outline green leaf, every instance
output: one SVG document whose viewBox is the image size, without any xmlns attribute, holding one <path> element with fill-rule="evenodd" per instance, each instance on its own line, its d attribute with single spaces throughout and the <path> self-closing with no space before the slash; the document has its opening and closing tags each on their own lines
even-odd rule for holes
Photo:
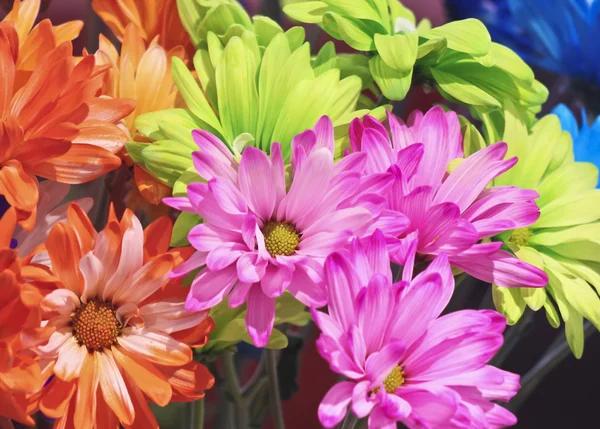
<svg viewBox="0 0 600 429">
<path fill-rule="evenodd" d="M 204 94 L 197 84 L 195 80 L 183 62 L 178 57 L 173 57 L 172 62 L 172 72 L 174 81 L 191 112 L 222 135 L 223 131 L 221 125 Z"/>
<path fill-rule="evenodd" d="M 254 135 L 258 113 L 258 96 L 256 86 L 256 80 L 257 65 L 254 55 L 239 37 L 235 37 L 230 40 L 223 53 L 220 64 L 216 71 L 217 90 L 219 98 L 219 112 L 225 138 L 230 144 L 237 135 L 248 132 Z"/>
<path fill-rule="evenodd" d="M 307 23 L 321 24 L 323 16 L 328 10 L 329 6 L 325 2 L 319 1 L 309 1 L 307 2 L 300 2 L 287 5 L 283 8 L 284 13 L 294 20 Z"/>
<path fill-rule="evenodd" d="M 371 73 L 384 95 L 390 100 L 398 101 L 404 99 L 411 85 L 413 68 L 406 74 L 402 74 L 387 65 L 378 54 L 369 60 L 369 66 Z"/>
<path fill-rule="evenodd" d="M 288 340 L 286 336 L 280 331 L 276 329 L 273 329 L 272 333 L 266 346 L 265 347 L 269 349 L 282 349 L 286 348 L 288 344 Z"/>
<path fill-rule="evenodd" d="M 374 40 L 378 53 L 387 65 L 404 75 L 410 71 L 414 66 L 416 60 L 418 44 L 418 33 L 416 31 L 406 34 L 397 34 L 392 36 L 386 35 L 376 34 Z"/>
<path fill-rule="evenodd" d="M 198 224 L 202 223 L 202 219 L 199 215 L 192 213 L 185 212 L 181 212 L 175 221 L 171 238 L 170 246 L 175 247 L 188 246 L 189 244 L 187 237 L 191 229 Z"/>
<path fill-rule="evenodd" d="M 448 48 L 474 56 L 484 56 L 491 50 L 491 38 L 484 24 L 476 19 L 470 18 L 464 20 L 454 21 L 420 34 L 421 37 L 428 39 L 435 37 L 443 37 L 447 39 L 448 44 Z"/>
</svg>

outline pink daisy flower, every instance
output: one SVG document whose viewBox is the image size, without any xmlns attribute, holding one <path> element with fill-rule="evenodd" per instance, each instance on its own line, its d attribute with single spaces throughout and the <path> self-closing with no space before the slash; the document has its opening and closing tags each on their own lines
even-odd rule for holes
<svg viewBox="0 0 600 429">
<path fill-rule="evenodd" d="M 327 258 L 324 268 L 329 299 L 328 314 L 313 310 L 313 318 L 322 332 L 317 344 L 319 352 L 330 364 L 332 370 L 348 378 L 332 387 L 321 402 L 318 413 L 321 423 L 331 429 L 345 417 L 348 407 L 359 419 L 368 416 L 369 428 L 395 429 L 398 420 L 411 428 L 500 428 L 516 423 L 515 416 L 491 400 L 507 401 L 517 393 L 520 376 L 486 365 L 502 345 L 505 320 L 499 313 L 489 310 L 463 310 L 439 317 L 453 293 L 454 281 L 447 257 L 442 253 L 425 270 L 410 282 L 403 281 L 393 284 L 389 258 L 384 235 L 377 231 L 370 239 L 353 241 L 350 250 L 343 253 L 334 253 Z"/>
<path fill-rule="evenodd" d="M 446 112 L 438 106 L 431 109 L 424 115 L 419 111 L 412 112 L 407 125 L 393 115 L 388 113 L 391 138 L 383 125 L 375 119 L 367 116 L 362 122 L 356 118 L 352 123 L 350 132 L 352 152 L 367 154 L 366 174 L 392 173 L 397 178 L 388 191 L 388 209 L 404 213 L 410 219 L 410 226 L 402 236 L 389 247 L 393 261 L 404 264 L 415 256 L 428 261 L 442 253 L 446 253 L 451 264 L 484 281 L 507 287 L 531 286 L 536 287 L 546 286 L 548 279 L 544 272 L 520 260 L 510 253 L 501 249 L 503 242 L 481 242 L 505 231 L 529 226 L 539 218 L 539 210 L 534 200 L 539 196 L 535 191 L 508 186 L 486 187 L 497 177 L 515 165 L 517 158 L 504 159 L 507 152 L 507 143 L 499 142 L 477 152 L 462 161 L 451 173 L 447 172 L 450 161 L 464 157 L 460 125 L 455 112 Z"/>
<path fill-rule="evenodd" d="M 292 166 L 289 189 L 286 185 L 286 172 L 279 143 L 273 143 L 270 156 L 253 147 L 246 147 L 238 162 L 223 143 L 207 131 L 194 131 L 194 137 L 201 150 L 193 154 L 194 166 L 207 183 L 195 183 L 188 185 L 186 198 L 166 198 L 165 203 L 177 209 L 198 214 L 205 221 L 190 231 L 188 238 L 197 251 L 188 261 L 172 273 L 173 277 L 182 276 L 195 269 L 203 268 L 192 284 L 186 303 L 186 309 L 193 311 L 205 310 L 228 298 L 229 306 L 236 307 L 248 302 L 246 322 L 249 335 L 257 346 L 265 346 L 272 331 L 275 315 L 275 298 L 288 291 L 305 305 L 319 307 L 327 304 L 327 295 L 322 282 L 322 269 L 325 258 L 333 251 L 344 248 L 352 236 L 362 236 L 370 231 L 374 224 L 393 234 L 401 233 L 408 225 L 404 215 L 383 210 L 385 199 L 381 195 L 394 180 L 389 173 L 373 176 L 366 182 L 361 179 L 367 155 L 355 153 L 336 165 L 333 158 L 334 136 L 332 122 L 324 116 L 314 128 L 297 136 L 292 143 Z"/>
</svg>

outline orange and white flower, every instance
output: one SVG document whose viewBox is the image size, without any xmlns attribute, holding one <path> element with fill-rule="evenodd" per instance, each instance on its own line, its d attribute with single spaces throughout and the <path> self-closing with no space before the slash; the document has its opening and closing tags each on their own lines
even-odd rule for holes
<svg viewBox="0 0 600 429">
<path fill-rule="evenodd" d="M 57 419 L 54 427 L 97 428 L 118 428 L 120 423 L 126 427 L 155 428 L 157 424 L 147 404 L 148 400 L 163 406 L 172 401 L 189 401 L 201 398 L 215 380 L 205 367 L 194 361 L 191 346 L 203 346 L 214 324 L 205 312 L 188 313 L 184 309 L 185 288 L 168 279 L 168 273 L 194 252 L 188 248 L 168 250 L 172 224 L 168 218 L 158 219 L 144 231 L 138 219 L 128 209 L 119 223 L 112 210 L 106 228 L 97 234 L 85 213 L 76 205 L 70 205 L 67 223 L 59 223 L 51 230 L 46 246 L 52 265 L 52 271 L 59 281 L 58 288 L 46 296 L 41 303 L 45 325 L 56 329 L 46 344 L 36 349 L 40 357 L 45 378 L 50 380 L 37 397 L 37 404 L 45 415 Z"/>
</svg>

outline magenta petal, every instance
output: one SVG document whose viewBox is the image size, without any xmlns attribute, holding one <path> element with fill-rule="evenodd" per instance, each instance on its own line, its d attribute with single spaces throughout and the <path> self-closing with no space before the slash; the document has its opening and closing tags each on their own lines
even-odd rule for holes
<svg viewBox="0 0 600 429">
<path fill-rule="evenodd" d="M 168 198 L 163 198 L 162 202 L 168 206 L 180 211 L 194 213 L 194 209 L 190 202 L 190 200 L 186 197 L 166 197 Z"/>
<path fill-rule="evenodd" d="M 190 258 L 175 268 L 171 272 L 169 275 L 169 278 L 180 278 L 185 276 L 190 272 L 195 270 L 206 264 L 207 252 L 195 252 Z"/>
<path fill-rule="evenodd" d="M 347 258 L 338 253 L 333 253 L 326 259 L 324 267 L 325 277 L 327 286 L 329 306 L 329 314 L 341 325 L 344 330 L 348 329 L 354 321 L 356 312 L 354 301 L 360 289 L 361 285 L 356 283 L 356 274 L 353 266 Z"/>
<path fill-rule="evenodd" d="M 206 259 L 206 264 L 209 269 L 213 271 L 217 271 L 225 268 L 237 261 L 240 257 L 246 253 L 244 244 L 234 243 L 229 242 L 224 244 L 208 253 L 208 257 Z"/>
<path fill-rule="evenodd" d="M 452 264 L 479 279 L 505 287 L 543 287 L 547 285 L 548 281 L 548 277 L 545 272 L 517 258 L 513 255 L 503 250 L 499 250 L 492 254 L 480 255 L 476 254 L 468 256 L 451 257 Z"/>
<path fill-rule="evenodd" d="M 206 152 L 197 151 L 192 153 L 192 159 L 195 169 L 202 178 L 208 181 L 216 177 L 221 177 L 235 183 L 237 174 L 236 170 L 232 167 L 233 161 L 218 160 L 210 154 Z"/>
<path fill-rule="evenodd" d="M 424 153 L 424 144 L 411 144 L 411 145 L 401 150 L 397 153 L 395 165 L 400 169 L 402 176 L 409 180 L 417 171 Z"/>
<path fill-rule="evenodd" d="M 361 152 L 361 146 L 362 136 L 365 128 L 360 118 L 355 118 L 350 122 L 349 132 L 350 142 L 351 148 L 353 152 Z"/>
<path fill-rule="evenodd" d="M 228 162 L 233 162 L 234 160 L 229 148 L 219 139 L 208 131 L 197 129 L 192 131 L 192 136 L 195 142 L 201 150 L 201 151 L 206 153 L 215 159 L 215 161 Z"/>
<path fill-rule="evenodd" d="M 404 419 L 409 416 L 412 409 L 409 403 L 400 397 L 394 394 L 385 394 L 383 400 L 380 405 L 383 412 L 390 418 L 395 420 Z"/>
<path fill-rule="evenodd" d="M 210 308 L 216 305 L 225 299 L 225 297 L 230 291 L 237 280 L 235 267 L 231 266 L 227 268 L 219 271 L 211 271 L 207 269 L 203 270 L 196 278 L 193 282 L 185 304 L 186 311 L 202 311 Z"/>
<path fill-rule="evenodd" d="M 223 211 L 230 214 L 246 214 L 248 210 L 245 199 L 236 186 L 224 179 L 218 177 L 208 181 L 209 189 Z"/>
<path fill-rule="evenodd" d="M 368 127 L 363 133 L 361 145 L 362 145 L 362 151 L 367 154 L 367 159 L 366 172 L 370 174 L 381 173 L 386 172 L 390 165 L 394 163 L 396 159 L 396 157 L 387 138 L 378 131 Z M 387 131 L 385 135 L 387 137 Z"/>
<path fill-rule="evenodd" d="M 364 251 L 366 259 L 371 269 L 371 274 L 380 274 L 384 276 L 391 285 L 392 279 L 393 281 L 390 265 L 390 260 L 387 248 L 387 244 L 383 232 L 380 231 L 376 231 L 370 238 L 364 240 Z"/>
<path fill-rule="evenodd" d="M 362 368 L 364 367 L 367 351 L 364 336 L 363 338 L 363 333 L 356 325 L 352 325 L 347 335 L 349 348 L 354 360 L 358 367 Z"/>
<path fill-rule="evenodd" d="M 322 116 L 317 122 L 313 128 L 314 133 L 316 137 L 316 143 L 315 148 L 318 149 L 323 148 L 327 148 L 332 154 L 334 151 L 334 132 L 333 125 L 331 119 L 327 116 Z"/>
<path fill-rule="evenodd" d="M 266 346 L 268 342 L 273 328 L 275 317 L 275 300 L 266 296 L 262 291 L 258 284 L 254 284 L 249 291 L 247 299 L 246 327 L 249 335 L 255 346 L 260 347 Z"/>
<path fill-rule="evenodd" d="M 259 258 L 257 253 L 245 252 L 237 261 L 237 274 L 240 281 L 250 283 L 255 283 L 260 281 L 265 274 L 267 263 L 266 261 Z"/>
<path fill-rule="evenodd" d="M 356 300 L 357 314 L 357 322 L 363 334 L 366 343 L 367 353 L 370 354 L 375 352 L 381 348 L 386 340 L 389 329 L 393 327 L 390 318 L 393 318 L 397 310 L 396 293 L 387 277 L 381 274 L 375 274 L 370 280 L 368 286 L 361 290 Z"/>
<path fill-rule="evenodd" d="M 360 382 L 355 385 L 352 394 L 352 410 L 357 417 L 362 418 L 368 415 L 372 410 L 376 404 L 377 404 L 375 400 L 370 398 L 370 382 L 365 380 Z"/>
<path fill-rule="evenodd" d="M 271 158 L 273 169 L 273 177 L 276 194 L 276 205 L 278 205 L 285 195 L 286 191 L 285 172 L 285 167 L 281 150 L 281 145 L 278 143 L 273 143 L 271 147 Z"/>
<path fill-rule="evenodd" d="M 253 147 L 247 147 L 244 151 L 240 162 L 239 169 L 238 179 L 240 190 L 245 197 L 253 211 L 262 219 L 271 219 L 275 206 L 275 185 L 272 165 L 271 161 L 265 153 Z"/>
<path fill-rule="evenodd" d="M 399 151 L 407 147 L 415 142 L 413 137 L 412 132 L 401 119 L 394 115 L 390 111 L 386 111 L 390 128 L 390 130 L 392 145 L 395 151 Z"/>
<path fill-rule="evenodd" d="M 194 226 L 188 235 L 189 242 L 198 250 L 208 252 L 231 242 L 237 242 L 240 238 L 239 233 L 237 233 L 216 227 L 209 224 L 206 223 Z"/>
<path fill-rule="evenodd" d="M 396 365 L 399 365 L 404 355 L 406 348 L 402 341 L 394 341 L 387 344 L 379 351 L 371 354 L 366 361 L 366 371 L 371 383 L 370 385 L 371 389 L 375 388 L 381 385 L 385 379 Z"/>
<path fill-rule="evenodd" d="M 423 224 L 419 232 L 421 243 L 429 243 L 435 240 L 438 240 L 441 235 L 452 228 L 456 226 L 460 213 L 459 207 L 453 203 L 443 203 L 434 206 L 429 209 Z"/>
<path fill-rule="evenodd" d="M 277 297 L 282 295 L 289 285 L 292 279 L 293 271 L 290 267 L 284 265 L 269 263 L 266 268 L 264 276 L 262 277 L 261 284 L 262 289 L 265 294 L 270 297 Z"/>
<path fill-rule="evenodd" d="M 403 387 L 399 388 L 403 399 L 407 401 L 411 407 L 411 413 L 406 423 L 411 427 L 422 427 L 441 428 L 446 427 L 457 411 L 460 399 L 458 395 L 449 389 L 438 389 L 437 391 L 414 388 Z"/>
<path fill-rule="evenodd" d="M 486 410 L 485 414 L 490 427 L 498 428 L 511 427 L 517 423 L 517 417 L 508 410 L 497 404 L 492 404 L 491 409 Z"/>
<path fill-rule="evenodd" d="M 249 292 L 252 285 L 251 283 L 238 282 L 234 288 L 229 296 L 228 302 L 229 308 L 236 308 L 242 305 L 246 300 Z"/>
<path fill-rule="evenodd" d="M 387 416 L 381 407 L 376 407 L 371 413 L 368 419 L 368 425 L 369 429 L 396 429 L 397 425 L 396 420 Z"/>
<path fill-rule="evenodd" d="M 441 276 L 442 293 L 435 302 L 436 304 L 434 313 L 440 314 L 448 304 L 455 288 L 455 281 L 448 258 L 445 254 L 441 254 L 434 259 L 429 265 L 425 271 L 425 273 L 436 273 Z"/>
<path fill-rule="evenodd" d="M 474 386 L 482 395 L 486 400 L 499 400 L 507 402 L 517 393 L 520 388 L 520 378 L 518 374 L 511 373 L 489 365 L 487 365 L 477 370 L 458 374 L 453 377 L 444 379 L 444 384 L 455 386 Z"/>
<path fill-rule="evenodd" d="M 249 213 L 245 217 L 243 221 L 241 231 L 243 240 L 249 250 L 255 249 L 256 243 L 256 238 L 255 233 L 256 235 L 257 222 L 256 218 L 254 214 Z"/>
<path fill-rule="evenodd" d="M 288 291 L 297 299 L 308 307 L 314 307 L 319 308 L 327 304 L 327 293 L 323 282 L 316 279 L 314 275 L 310 275 L 305 271 L 307 267 L 297 267 L 294 273 L 291 281 L 288 287 Z"/>
<path fill-rule="evenodd" d="M 333 428 L 344 419 L 348 405 L 351 401 L 352 395 L 352 391 L 354 387 L 354 383 L 350 382 L 340 382 L 333 386 L 327 393 L 319 405 L 318 412 L 319 419 L 322 425 L 327 428 Z"/>
</svg>

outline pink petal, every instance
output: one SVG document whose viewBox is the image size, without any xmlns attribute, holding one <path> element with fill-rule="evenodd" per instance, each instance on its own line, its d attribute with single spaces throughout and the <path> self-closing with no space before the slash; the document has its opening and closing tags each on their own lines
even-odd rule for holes
<svg viewBox="0 0 600 429">
<path fill-rule="evenodd" d="M 82 368 L 85 361 L 88 356 L 88 352 L 86 347 L 81 345 L 71 335 L 61 347 L 58 354 L 58 358 L 54 367 L 54 372 L 62 381 L 71 381 L 79 377 Z"/>
<path fill-rule="evenodd" d="M 366 128 L 363 134 L 361 144 L 363 152 L 367 154 L 367 163 L 365 171 L 368 174 L 383 173 L 395 162 L 396 156 L 391 148 L 389 140 L 377 130 L 370 128 Z"/>
<path fill-rule="evenodd" d="M 194 207 L 192 205 L 190 201 L 187 197 L 166 197 L 168 198 L 163 198 L 162 202 L 168 206 L 180 211 L 184 212 L 195 213 Z"/>
<path fill-rule="evenodd" d="M 247 247 L 243 244 L 227 242 L 221 245 L 221 246 L 210 251 L 206 259 L 206 265 L 210 270 L 217 271 L 225 268 L 237 261 L 244 255 L 248 254 Z"/>
<path fill-rule="evenodd" d="M 230 242 L 242 244 L 243 243 L 241 234 L 235 231 L 220 228 L 214 225 L 203 223 L 193 227 L 188 235 L 189 242 L 198 250 L 202 252 L 209 252 Z"/>
<path fill-rule="evenodd" d="M 508 410 L 497 404 L 492 404 L 491 409 L 486 410 L 486 417 L 491 427 L 496 428 L 501 428 L 514 426 L 517 422 L 517 417 Z"/>
<path fill-rule="evenodd" d="M 420 241 L 422 243 L 429 243 L 438 239 L 443 233 L 456 226 L 460 213 L 459 207 L 453 203 L 441 203 L 430 208 L 419 231 Z"/>
<path fill-rule="evenodd" d="M 355 384 L 351 382 L 340 382 L 333 386 L 327 393 L 319 405 L 318 412 L 319 419 L 322 425 L 327 428 L 333 428 L 343 420 L 346 414 L 347 408 L 351 401 L 353 388 Z"/>
<path fill-rule="evenodd" d="M 89 299 L 97 297 L 100 282 L 104 280 L 105 272 L 102 262 L 99 258 L 95 256 L 93 252 L 89 252 L 80 259 L 79 267 L 84 279 L 84 289 L 81 298 L 84 303 Z"/>
<path fill-rule="evenodd" d="M 404 419 L 410 415 L 412 408 L 409 403 L 400 397 L 394 394 L 384 394 L 384 400 L 381 402 L 380 407 L 384 414 L 390 418 L 395 420 Z"/>
<path fill-rule="evenodd" d="M 223 211 L 218 202 L 210 190 L 208 184 L 199 182 L 188 185 L 187 190 L 188 196 L 195 212 L 203 218 L 205 223 L 216 225 L 220 228 L 227 229 L 234 231 L 239 231 L 245 216 L 244 214 L 230 214 Z"/>
<path fill-rule="evenodd" d="M 273 169 L 273 176 L 275 188 L 276 196 L 276 205 L 278 205 L 281 201 L 285 195 L 286 191 L 285 172 L 285 167 L 281 150 L 281 145 L 278 143 L 273 143 L 271 147 L 271 158 Z"/>
<path fill-rule="evenodd" d="M 396 420 L 388 417 L 385 413 L 381 407 L 376 407 L 371 413 L 368 419 L 368 424 L 370 429 L 372 428 L 383 429 L 396 429 L 397 425 Z"/>
<path fill-rule="evenodd" d="M 303 230 L 302 241 L 304 244 L 303 248 L 306 248 L 306 240 L 315 235 L 321 233 L 330 233 L 346 231 L 350 231 L 355 235 L 362 235 L 371 223 L 373 217 L 371 213 L 365 209 L 360 207 L 355 207 L 335 211 L 319 219 L 305 230 Z"/>
<path fill-rule="evenodd" d="M 463 254 L 475 245 L 479 240 L 479 233 L 472 224 L 465 219 L 460 218 L 456 224 L 439 235 L 437 240 L 428 243 L 422 240 L 420 242 L 419 252 L 429 254 L 447 253 L 448 255 Z"/>
<path fill-rule="evenodd" d="M 351 356 L 353 357 L 356 364 L 359 368 L 364 368 L 366 356 L 367 356 L 367 350 L 364 337 L 362 332 L 356 325 L 350 326 L 350 330 L 347 334 L 347 337 L 349 349 Z"/>
<path fill-rule="evenodd" d="M 70 316 L 81 303 L 78 296 L 69 289 L 56 289 L 44 297 L 41 303 L 41 309 L 46 312 L 57 312 L 62 315 Z"/>
<path fill-rule="evenodd" d="M 319 330 L 328 336 L 332 338 L 340 339 L 346 331 L 339 325 L 338 321 L 334 319 L 331 315 L 317 310 L 314 307 L 310 309 L 312 317 Z M 335 342 L 339 344 L 337 340 Z"/>
<path fill-rule="evenodd" d="M 301 266 L 296 266 L 292 280 L 288 287 L 288 291 L 298 300 L 309 307 L 314 307 L 318 308 L 327 304 L 327 293 L 323 278 L 322 268 L 319 264 L 315 262 L 311 264 L 310 260 L 306 260 Z"/>
<path fill-rule="evenodd" d="M 173 269 L 169 275 L 169 278 L 180 278 L 185 276 L 190 272 L 195 270 L 206 264 L 207 252 L 195 252 L 192 256 L 180 265 Z"/>
<path fill-rule="evenodd" d="M 370 398 L 370 382 L 365 380 L 358 383 L 354 386 L 352 394 L 352 410 L 355 415 L 360 418 L 363 418 L 369 414 L 377 404 L 375 400 Z"/>
<path fill-rule="evenodd" d="M 392 145 L 395 150 L 399 151 L 403 149 L 416 142 L 414 139 L 411 129 L 400 119 L 389 111 L 386 111 L 387 115 L 391 133 Z"/>
<path fill-rule="evenodd" d="M 329 313 L 341 326 L 344 331 L 348 330 L 355 320 L 356 314 L 355 303 L 355 299 L 362 285 L 356 283 L 357 278 L 354 267 L 347 258 L 336 252 L 332 254 L 326 259 L 324 267 L 325 279 L 327 287 L 328 297 L 328 307 Z"/>
<path fill-rule="evenodd" d="M 188 311 L 200 311 L 208 309 L 216 305 L 225 299 L 225 297 L 231 290 L 237 280 L 237 274 L 235 266 L 230 266 L 225 269 L 218 271 L 213 271 L 206 269 L 199 274 L 193 282 L 186 301 L 185 309 Z"/>
<path fill-rule="evenodd" d="M 410 180 L 417 171 L 424 154 L 424 144 L 412 144 L 397 153 L 395 165 L 400 169 L 403 177 L 407 180 Z"/>
<path fill-rule="evenodd" d="M 505 287 L 543 287 L 547 285 L 548 281 L 547 275 L 541 270 L 525 262 L 520 260 L 511 254 L 503 250 L 499 250 L 492 254 L 473 254 L 468 256 L 462 255 L 457 257 L 453 255 L 450 260 L 452 264 L 479 279 L 487 282 L 492 283 Z"/>
<path fill-rule="evenodd" d="M 210 153 L 205 152 L 196 151 L 192 153 L 192 159 L 195 169 L 202 178 L 208 181 L 216 177 L 221 177 L 233 183 L 236 183 L 237 177 L 237 171 L 233 168 L 231 163 L 218 161 Z"/>
<path fill-rule="evenodd" d="M 434 313 L 440 314 L 446 307 L 450 300 L 454 291 L 455 281 L 448 258 L 445 254 L 441 254 L 434 259 L 429 265 L 426 270 L 422 273 L 423 277 L 428 273 L 435 273 L 441 275 L 442 293 L 435 302 L 436 303 Z M 415 280 L 415 284 L 420 278 L 419 276 Z"/>
<path fill-rule="evenodd" d="M 353 234 L 351 231 L 343 230 L 344 231 L 324 232 L 319 232 L 305 238 L 303 236 L 295 253 L 298 255 L 314 258 L 324 258 L 333 252 L 339 249 L 344 248 Z"/>
<path fill-rule="evenodd" d="M 274 298 L 282 295 L 289 285 L 293 276 L 293 269 L 284 264 L 269 263 L 263 276 L 261 282 L 261 286 L 264 293 L 268 296 Z"/>
<path fill-rule="evenodd" d="M 445 384 L 455 386 L 474 386 L 480 391 L 484 398 L 490 400 L 499 400 L 507 402 L 517 393 L 520 388 L 519 375 L 488 365 L 478 370 L 459 374 L 453 377 L 443 379 Z"/>
<path fill-rule="evenodd" d="M 460 397 L 449 389 L 428 390 L 403 386 L 398 390 L 403 399 L 409 403 L 411 407 L 411 413 L 406 422 L 408 426 L 435 427 L 444 427 L 453 417 L 457 411 Z"/>
<path fill-rule="evenodd" d="M 255 236 L 257 225 L 257 220 L 254 214 L 250 213 L 245 217 L 243 222 L 241 231 L 243 240 L 249 250 L 255 249 L 256 245 L 256 236 Z"/>
<path fill-rule="evenodd" d="M 406 350 L 406 347 L 402 341 L 394 341 L 385 345 L 380 351 L 370 354 L 366 361 L 366 371 L 371 383 L 370 387 L 373 389 L 381 385 L 387 376 L 388 376 L 395 366 L 399 365 L 403 357 Z"/>
<path fill-rule="evenodd" d="M 234 288 L 229 296 L 228 302 L 229 308 L 236 308 L 244 304 L 247 298 L 249 292 L 252 285 L 251 283 L 238 282 Z"/>
<path fill-rule="evenodd" d="M 241 192 L 246 198 L 251 209 L 262 219 L 271 219 L 275 206 L 275 188 L 273 171 L 273 167 L 271 161 L 265 153 L 253 147 L 247 147 L 244 151 L 239 167 L 238 180 Z"/>
<path fill-rule="evenodd" d="M 208 131 L 197 129 L 192 131 L 192 136 L 195 142 L 201 150 L 209 155 L 219 162 L 230 163 L 234 161 L 233 155 L 227 146 L 219 139 Z"/>
<path fill-rule="evenodd" d="M 259 282 L 265 274 L 267 265 L 267 261 L 260 259 L 257 253 L 246 252 L 237 260 L 236 267 L 238 277 L 242 282 L 253 283 Z"/>
<path fill-rule="evenodd" d="M 317 122 L 313 128 L 314 133 L 316 137 L 315 149 L 327 148 L 333 155 L 334 149 L 334 132 L 333 125 L 331 119 L 327 116 L 322 116 Z"/>
<path fill-rule="evenodd" d="M 190 312 L 186 311 L 184 302 L 156 302 L 145 305 L 139 311 L 139 315 L 145 320 L 145 326 L 151 329 L 167 333 L 171 333 L 180 331 L 191 328 L 201 323 L 208 316 L 208 311 L 200 312 Z"/>
<path fill-rule="evenodd" d="M 258 285 L 255 284 L 250 290 L 248 294 L 247 302 L 246 325 L 248 333 L 253 342 L 256 347 L 263 347 L 267 345 L 273 328 L 275 317 L 275 300 L 266 296 Z"/>
<path fill-rule="evenodd" d="M 512 158 L 506 161 L 502 161 L 507 151 L 507 144 L 502 142 L 498 142 L 487 147 L 475 153 L 462 162 L 448 177 L 440 187 L 434 199 L 434 203 L 449 202 L 453 202 L 459 206 L 462 212 L 466 210 L 470 205 L 493 179 L 513 167 L 517 163 L 517 158 Z"/>
<path fill-rule="evenodd" d="M 230 182 L 221 178 L 213 178 L 208 183 L 209 189 L 223 211 L 230 214 L 244 214 L 248 212 L 248 208 L 244 197 L 238 188 L 236 187 Z"/>
<path fill-rule="evenodd" d="M 352 151 L 356 153 L 361 151 L 361 147 L 362 137 L 365 128 L 360 118 L 354 118 L 350 124 L 349 131 L 350 143 Z"/>
</svg>

